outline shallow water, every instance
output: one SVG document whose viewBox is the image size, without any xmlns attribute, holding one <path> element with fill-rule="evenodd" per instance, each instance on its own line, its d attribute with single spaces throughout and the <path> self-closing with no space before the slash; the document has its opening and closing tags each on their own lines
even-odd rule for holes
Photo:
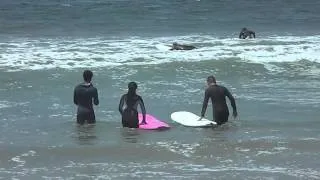
<svg viewBox="0 0 320 180">
<path fill-rule="evenodd" d="M 69 1 L 11 1 L 5 0 L 0 2 L 0 83 L 0 113 L 1 117 L 0 132 L 0 179 L 190 179 L 319 179 L 319 114 L 320 99 L 319 28 L 319 1 L 297 2 L 272 0 L 267 2 L 253 1 L 160 1 L 93 1 L 89 0 Z M 170 114 L 175 111 L 185 110 L 200 114 L 206 79 L 210 74 L 216 76 L 218 83 L 227 87 L 235 96 L 239 114 L 235 121 L 231 116 L 228 124 L 217 128 L 186 128 L 170 120 Z M 136 81 L 139 87 L 138 92 L 143 98 L 149 113 L 166 122 L 172 127 L 168 130 L 154 131 L 122 129 L 117 106 L 121 96 L 125 92 L 128 81 Z M 78 127 L 75 123 L 76 107 L 72 104 L 73 88 L 82 81 L 82 71 L 88 68 L 94 72 L 93 84 L 99 89 L 100 104 L 96 109 L 97 125 Z M 197 49 L 183 52 L 168 51 L 168 45 L 175 41 L 195 45 Z M 257 31 L 257 39 L 237 40 L 238 32 L 244 26 Z M 212 118 L 210 104 L 205 117 Z"/>
</svg>

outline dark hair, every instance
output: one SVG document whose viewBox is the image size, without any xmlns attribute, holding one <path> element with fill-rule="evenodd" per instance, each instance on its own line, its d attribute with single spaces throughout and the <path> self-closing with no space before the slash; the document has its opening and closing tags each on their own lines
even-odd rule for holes
<svg viewBox="0 0 320 180">
<path fill-rule="evenodd" d="M 207 82 L 210 83 L 216 83 L 216 81 L 215 77 L 211 75 L 212 76 L 208 76 L 207 78 Z"/>
<path fill-rule="evenodd" d="M 128 85 L 128 94 L 132 96 L 135 95 L 136 95 L 137 84 L 134 82 L 130 82 Z"/>
<path fill-rule="evenodd" d="M 93 75 L 92 71 L 88 70 L 85 70 L 83 73 L 83 77 L 84 81 L 89 82 L 92 80 Z"/>
</svg>

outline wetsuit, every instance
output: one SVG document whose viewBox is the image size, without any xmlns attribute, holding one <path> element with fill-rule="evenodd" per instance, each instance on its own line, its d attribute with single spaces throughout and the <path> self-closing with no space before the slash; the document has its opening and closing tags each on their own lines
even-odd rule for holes
<svg viewBox="0 0 320 180">
<path fill-rule="evenodd" d="M 227 96 L 231 102 L 231 105 L 233 109 L 233 112 L 237 112 L 235 101 L 234 97 L 231 94 L 228 90 L 228 89 L 222 86 L 216 85 L 211 85 L 206 89 L 201 114 L 201 116 L 204 117 L 207 107 L 209 99 L 211 99 L 212 103 L 213 111 L 213 117 L 215 118 L 215 122 L 219 125 L 226 123 L 228 121 L 229 113 L 229 112 L 225 97 Z"/>
<path fill-rule="evenodd" d="M 95 117 L 95 115 L 93 107 L 92 100 L 95 105 L 99 105 L 98 93 L 97 89 L 90 83 L 91 84 L 86 84 L 82 83 L 82 84 L 77 85 L 74 90 L 74 104 L 78 105 L 77 114 L 77 123 L 80 124 L 84 124 L 86 120 L 89 124 L 93 124 L 96 122 Z"/>
<path fill-rule="evenodd" d="M 191 50 L 197 48 L 195 46 L 189 45 L 177 45 L 173 46 L 170 50 Z"/>
<path fill-rule="evenodd" d="M 134 95 L 134 97 L 133 98 L 129 98 L 127 94 L 124 94 L 121 98 L 119 105 L 119 111 L 122 116 L 122 123 L 123 127 L 136 128 L 140 127 L 139 126 L 138 112 L 137 108 L 139 104 L 141 109 L 143 116 L 143 120 L 145 123 L 145 116 L 146 112 L 143 100 L 142 99 L 139 95 Z"/>
<path fill-rule="evenodd" d="M 247 37 L 252 38 L 252 37 L 255 38 L 255 32 L 250 30 L 242 30 L 239 35 L 239 38 L 242 39 L 246 39 Z"/>
</svg>

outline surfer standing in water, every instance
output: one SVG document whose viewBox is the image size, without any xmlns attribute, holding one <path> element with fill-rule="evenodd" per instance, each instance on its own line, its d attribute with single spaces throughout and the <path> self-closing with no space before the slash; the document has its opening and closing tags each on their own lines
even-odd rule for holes
<svg viewBox="0 0 320 180">
<path fill-rule="evenodd" d="M 231 103 L 231 105 L 233 109 L 233 118 L 237 117 L 237 112 L 235 100 L 233 96 L 231 94 L 228 89 L 223 86 L 217 85 L 216 80 L 214 76 L 209 76 L 207 79 L 207 83 L 208 87 L 205 92 L 205 97 L 204 97 L 202 109 L 201 113 L 201 117 L 202 119 L 205 115 L 209 99 L 211 99 L 213 111 L 213 114 L 215 118 L 215 123 L 216 121 L 217 125 L 221 125 L 227 122 L 228 121 L 229 113 L 228 107 L 226 101 L 226 96 L 228 97 Z"/>
<path fill-rule="evenodd" d="M 248 28 L 242 28 L 241 33 L 240 31 L 239 38 L 242 39 L 246 39 L 247 37 L 251 38 L 255 38 L 255 32 L 247 29 Z"/>
<path fill-rule="evenodd" d="M 143 115 L 143 119 L 141 123 L 142 124 L 146 124 L 146 112 L 143 100 L 140 96 L 136 94 L 137 84 L 134 82 L 130 82 L 128 85 L 128 93 L 122 95 L 119 105 L 119 111 L 122 116 L 122 123 L 123 127 L 134 128 L 138 128 L 139 126 L 138 112 L 137 108 L 139 104 Z"/>
<path fill-rule="evenodd" d="M 84 82 L 76 86 L 74 90 L 74 104 L 78 106 L 77 113 L 77 123 L 81 125 L 83 125 L 86 120 L 88 124 L 93 124 L 96 122 L 95 117 L 95 115 L 93 107 L 93 102 L 95 105 L 99 105 L 98 93 L 97 89 L 93 86 L 91 82 L 93 75 L 93 74 L 90 70 L 86 70 L 83 72 L 83 76 Z"/>
</svg>

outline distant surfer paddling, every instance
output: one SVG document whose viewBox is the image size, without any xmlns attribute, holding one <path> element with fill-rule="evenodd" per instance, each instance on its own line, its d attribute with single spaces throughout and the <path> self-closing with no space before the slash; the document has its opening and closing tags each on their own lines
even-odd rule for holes
<svg viewBox="0 0 320 180">
<path fill-rule="evenodd" d="M 205 115 L 205 114 L 209 100 L 210 98 L 212 103 L 213 113 L 215 119 L 214 121 L 218 124 L 216 125 L 221 125 L 227 122 L 228 121 L 229 113 L 228 107 L 226 103 L 226 98 L 224 97 L 228 97 L 231 103 L 231 105 L 233 109 L 233 118 L 237 117 L 237 110 L 235 100 L 233 96 L 231 94 L 228 89 L 223 86 L 217 85 L 216 80 L 214 76 L 209 76 L 207 79 L 207 83 L 208 87 L 205 92 L 205 97 L 204 97 L 202 109 L 201 113 L 201 117 L 202 119 Z"/>
<path fill-rule="evenodd" d="M 241 39 L 245 39 L 249 37 L 250 38 L 255 38 L 256 36 L 255 37 L 255 32 L 251 30 L 249 30 L 246 28 L 242 28 L 241 33 L 240 31 L 239 38 Z"/>
<path fill-rule="evenodd" d="M 74 104 L 78 106 L 77 113 L 77 123 L 81 125 L 83 125 L 86 120 L 88 124 L 93 124 L 96 122 L 95 117 L 94 109 L 93 108 L 93 102 L 96 106 L 97 105 L 99 104 L 98 93 L 97 89 L 95 88 L 91 82 L 93 75 L 93 74 L 90 70 L 86 70 L 83 72 L 83 76 L 84 82 L 76 86 L 74 90 Z"/>
<path fill-rule="evenodd" d="M 123 127 L 134 128 L 138 128 L 139 126 L 138 111 L 137 109 L 139 104 L 141 109 L 143 117 L 141 124 L 146 124 L 146 111 L 142 97 L 136 94 L 137 84 L 134 82 L 130 82 L 128 85 L 128 93 L 125 94 L 121 97 L 119 105 L 119 111 L 122 116 L 122 123 Z"/>
<path fill-rule="evenodd" d="M 179 44 L 175 42 L 172 44 L 172 48 L 169 50 L 191 50 L 197 48 L 195 46 L 189 45 L 187 45 Z"/>
</svg>

